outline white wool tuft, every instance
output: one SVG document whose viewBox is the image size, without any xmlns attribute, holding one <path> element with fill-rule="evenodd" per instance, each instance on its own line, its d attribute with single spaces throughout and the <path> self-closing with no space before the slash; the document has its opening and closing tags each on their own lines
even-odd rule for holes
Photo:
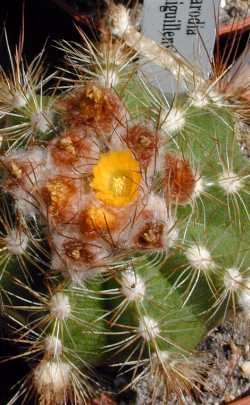
<svg viewBox="0 0 250 405">
<path fill-rule="evenodd" d="M 168 220 L 169 212 L 164 199 L 158 195 L 154 194 L 155 193 L 150 193 L 148 197 L 147 203 L 145 207 L 145 209 L 153 212 L 155 220 L 161 221 L 165 221 L 164 222 Z"/>
<path fill-rule="evenodd" d="M 60 355 L 61 355 L 63 346 L 61 340 L 54 336 L 47 336 L 45 339 L 44 344 L 44 348 L 45 352 L 51 356 L 56 357 Z"/>
<path fill-rule="evenodd" d="M 22 175 L 22 182 L 24 183 L 24 187 L 18 187 L 19 190 L 23 190 L 23 194 L 27 194 L 27 199 L 30 200 L 29 194 L 33 191 L 32 190 L 44 176 L 46 170 L 47 152 L 45 149 L 38 147 L 32 147 L 27 151 L 19 150 L 17 151 L 15 150 L 8 154 L 3 159 L 3 161 L 10 164 L 14 162 L 19 166 L 25 165 L 25 172 L 23 177 Z M 29 193 L 25 192 L 25 190 L 31 192 Z M 13 189 L 12 187 L 11 193 Z M 16 198 L 19 199 L 19 197 Z"/>
<path fill-rule="evenodd" d="M 112 88 L 112 87 L 116 87 L 119 83 L 119 77 L 116 71 L 115 71 L 111 69 L 106 69 L 108 70 L 104 70 L 98 77 L 98 80 L 103 87 Z"/>
<path fill-rule="evenodd" d="M 157 321 L 147 316 L 145 316 L 140 320 L 139 327 L 139 332 L 143 339 L 147 341 L 148 341 L 152 340 L 158 337 L 160 333 L 160 330 Z"/>
<path fill-rule="evenodd" d="M 171 353 L 167 351 L 159 351 L 159 358 L 160 358 L 162 362 L 169 362 L 171 357 Z"/>
<path fill-rule="evenodd" d="M 43 132 L 41 133 L 45 133 L 49 131 L 50 129 L 50 125 L 51 115 L 48 111 L 47 114 L 45 111 L 39 110 L 33 113 L 31 117 L 31 123 L 33 130 Z"/>
<path fill-rule="evenodd" d="M 161 197 L 153 193 L 150 193 L 147 201 L 147 205 L 145 206 L 145 210 L 153 211 L 154 216 L 154 220 L 161 222 L 165 224 L 165 231 L 163 237 L 163 244 L 166 248 L 170 247 L 174 245 L 178 238 L 179 232 L 175 224 L 175 220 L 171 215 L 164 199 Z"/>
<path fill-rule="evenodd" d="M 35 146 L 36 147 L 32 147 L 27 151 L 22 149 L 18 150 L 14 150 L 9 153 L 4 157 L 4 161 L 9 162 L 13 160 L 21 163 L 25 162 L 29 163 L 32 167 L 35 167 L 45 162 L 47 152 L 42 148 Z"/>
<path fill-rule="evenodd" d="M 228 289 L 232 291 L 236 290 L 238 289 L 240 284 L 242 281 L 242 276 L 240 273 L 238 268 L 233 267 L 231 268 L 226 269 L 224 276 L 224 286 Z"/>
<path fill-rule="evenodd" d="M 208 185 L 205 180 L 205 179 L 201 177 L 196 175 L 196 177 L 194 189 L 192 195 L 192 199 L 195 199 L 199 197 L 206 189 L 206 188 Z"/>
<path fill-rule="evenodd" d="M 168 133 L 173 134 L 180 131 L 184 128 L 186 121 L 185 116 L 185 112 L 182 110 L 176 108 L 172 108 L 168 111 L 163 111 L 162 116 L 163 118 L 164 116 L 164 120 L 162 124 L 162 129 Z"/>
<path fill-rule="evenodd" d="M 186 250 L 185 254 L 191 266 L 195 269 L 203 271 L 210 270 L 214 268 L 215 264 L 208 249 L 201 245 L 192 245 Z"/>
<path fill-rule="evenodd" d="M 15 207 L 16 211 L 20 212 L 23 216 L 27 218 L 29 217 L 34 219 L 36 218 L 37 210 L 35 206 L 34 207 L 34 202 L 30 194 L 28 193 L 24 190 L 20 188 L 16 188 L 11 190 L 11 192 L 15 200 Z"/>
<path fill-rule="evenodd" d="M 231 171 L 224 171 L 224 172 L 220 177 L 218 181 L 219 184 L 222 189 L 228 194 L 233 194 L 239 192 L 243 185 L 242 179 L 240 179 L 240 177 L 238 175 Z"/>
<path fill-rule="evenodd" d="M 195 107 L 202 108 L 208 105 L 209 101 L 209 99 L 207 95 L 202 91 L 200 90 L 196 90 L 192 95 L 192 103 Z"/>
<path fill-rule="evenodd" d="M 7 248 L 10 253 L 16 255 L 20 255 L 24 254 L 28 246 L 29 239 L 27 235 L 23 232 L 21 232 L 16 229 L 11 229 L 5 239 L 4 238 L 5 242 Z"/>
<path fill-rule="evenodd" d="M 41 361 L 35 369 L 34 371 L 33 378 L 34 385 L 37 391 L 41 395 L 46 395 L 46 390 L 50 390 L 56 395 L 64 394 L 66 390 L 70 383 L 71 373 L 71 367 L 68 363 L 61 361 Z"/>
<path fill-rule="evenodd" d="M 209 91 L 209 96 L 210 100 L 214 103 L 219 107 L 221 107 L 225 106 L 225 101 L 222 94 L 221 94 L 216 90 L 213 87 L 213 89 Z"/>
<path fill-rule="evenodd" d="M 25 95 L 17 91 L 13 95 L 11 100 L 11 104 L 14 109 L 17 108 L 15 109 L 21 108 L 25 106 L 27 102 L 27 97 L 25 97 Z"/>
<path fill-rule="evenodd" d="M 124 296 L 130 301 L 134 301 L 142 299 L 144 298 L 146 288 L 143 279 L 136 275 L 133 271 L 129 269 L 122 273 L 121 287 L 121 291 Z"/>
<path fill-rule="evenodd" d="M 117 36 L 119 37 L 123 36 L 130 25 L 130 21 L 129 10 L 125 7 L 122 5 L 116 5 L 118 6 L 113 6 L 111 11 L 112 13 L 112 17 L 111 15 L 112 21 L 112 26 L 111 31 L 112 29 L 112 34 Z"/>
<path fill-rule="evenodd" d="M 164 245 L 169 247 L 169 248 L 174 246 L 178 239 L 179 235 L 179 229 L 177 228 L 175 219 L 172 217 L 168 217 L 167 231 L 165 235 L 166 241 L 164 244 Z"/>
<path fill-rule="evenodd" d="M 69 301 L 69 297 L 63 293 L 59 292 L 52 296 L 52 297 L 49 303 L 50 312 L 53 317 L 59 320 L 63 320 L 68 319 L 71 313 L 71 306 Z"/>
</svg>

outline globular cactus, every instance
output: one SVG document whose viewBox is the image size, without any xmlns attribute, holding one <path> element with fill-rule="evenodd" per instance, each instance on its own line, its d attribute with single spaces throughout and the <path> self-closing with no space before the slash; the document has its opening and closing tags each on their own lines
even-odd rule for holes
<svg viewBox="0 0 250 405">
<path fill-rule="evenodd" d="M 12 63 L 11 74 L 1 72 L 0 97 L 2 153 L 1 158 L 1 289 L 2 311 L 11 321 L 11 340 L 19 345 L 20 355 L 30 363 L 30 372 L 12 400 L 26 402 L 33 392 L 40 404 L 87 403 L 93 399 L 98 385 L 94 374 L 96 366 L 111 365 L 132 376 L 130 385 L 134 386 L 141 378 L 151 378 L 155 387 L 152 394 L 152 404 L 160 391 L 163 405 L 173 393 L 181 404 L 196 390 L 199 395 L 206 373 L 206 360 L 195 350 L 210 328 L 219 321 L 241 309 L 248 319 L 250 312 L 249 244 L 250 230 L 250 183 L 249 162 L 241 153 L 238 140 L 240 123 L 247 126 L 248 104 L 227 86 L 225 75 L 207 79 L 180 56 L 160 47 L 137 31 L 133 25 L 129 10 L 123 6 L 111 4 L 102 26 L 100 43 L 92 44 L 80 30 L 82 44 L 63 42 L 59 45 L 65 53 L 67 66 L 62 69 L 62 77 L 52 94 L 44 89 L 55 75 L 46 77 L 41 66 L 42 53 L 27 67 L 18 52 Z M 186 83 L 186 94 L 166 94 L 152 86 L 140 66 L 146 61 L 140 57 L 151 59 Z"/>
</svg>

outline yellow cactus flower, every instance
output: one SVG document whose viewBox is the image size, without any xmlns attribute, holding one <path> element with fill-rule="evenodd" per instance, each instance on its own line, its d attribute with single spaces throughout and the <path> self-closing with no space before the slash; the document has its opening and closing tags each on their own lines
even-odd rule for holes
<svg viewBox="0 0 250 405">
<path fill-rule="evenodd" d="M 109 205 L 119 207 L 124 206 L 134 201 L 138 195 L 138 189 L 141 179 L 139 164 L 128 149 L 120 151 L 109 152 L 102 155 L 93 169 L 93 180 L 91 184 L 96 193 L 96 197 L 100 200 Z"/>
</svg>

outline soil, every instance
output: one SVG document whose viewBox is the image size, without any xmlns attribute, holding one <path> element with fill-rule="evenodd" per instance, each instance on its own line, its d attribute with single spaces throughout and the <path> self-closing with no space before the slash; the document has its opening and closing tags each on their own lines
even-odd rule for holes
<svg viewBox="0 0 250 405">
<path fill-rule="evenodd" d="M 202 393 L 200 399 L 184 398 L 183 400 L 185 405 L 221 405 L 228 404 L 237 399 L 244 397 L 250 393 L 250 379 L 243 373 L 244 365 L 250 358 L 249 331 L 249 324 L 240 314 L 237 319 L 227 321 L 223 324 L 213 329 L 202 343 L 198 349 L 202 352 L 206 353 L 209 370 L 205 380 L 205 385 L 201 387 Z M 152 405 L 150 394 L 153 388 L 150 384 L 150 379 L 141 382 L 136 386 L 137 396 L 135 405 Z M 178 403 L 175 397 L 163 404 L 162 399 L 159 397 L 155 405 L 177 405 Z"/>
</svg>

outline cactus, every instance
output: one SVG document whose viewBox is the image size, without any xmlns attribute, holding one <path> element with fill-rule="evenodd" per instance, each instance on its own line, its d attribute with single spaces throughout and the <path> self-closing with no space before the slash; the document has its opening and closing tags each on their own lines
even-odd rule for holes
<svg viewBox="0 0 250 405">
<path fill-rule="evenodd" d="M 11 322 L 11 340 L 18 345 L 21 357 L 25 358 L 30 366 L 30 374 L 21 383 L 11 403 L 21 399 L 24 404 L 33 393 L 40 404 L 87 403 L 93 399 L 98 385 L 94 369 L 101 365 L 116 366 L 119 372 L 131 375 L 129 386 L 133 386 L 142 378 L 150 376 L 155 386 L 152 396 L 152 404 L 160 389 L 164 404 L 173 393 L 181 404 L 195 391 L 200 395 L 207 367 L 206 361 L 197 350 L 197 346 L 213 325 L 240 310 L 248 319 L 250 306 L 249 284 L 250 186 L 249 162 L 241 153 L 238 140 L 240 123 L 247 125 L 247 104 L 226 89 L 224 75 L 208 79 L 178 55 L 160 47 L 137 31 L 125 6 L 111 4 L 102 26 L 100 42 L 93 45 L 80 29 L 82 43 L 78 44 L 63 42 L 59 45 L 65 54 L 67 66 L 62 69 L 63 91 L 43 91 L 56 75 L 47 76 L 42 67 L 42 52 L 28 67 L 18 52 L 12 62 L 10 75 L 1 70 L 0 90 L 1 130 L 1 310 Z M 186 94 L 165 94 L 153 87 L 141 69 L 142 57 L 154 61 L 186 83 Z"/>
</svg>

